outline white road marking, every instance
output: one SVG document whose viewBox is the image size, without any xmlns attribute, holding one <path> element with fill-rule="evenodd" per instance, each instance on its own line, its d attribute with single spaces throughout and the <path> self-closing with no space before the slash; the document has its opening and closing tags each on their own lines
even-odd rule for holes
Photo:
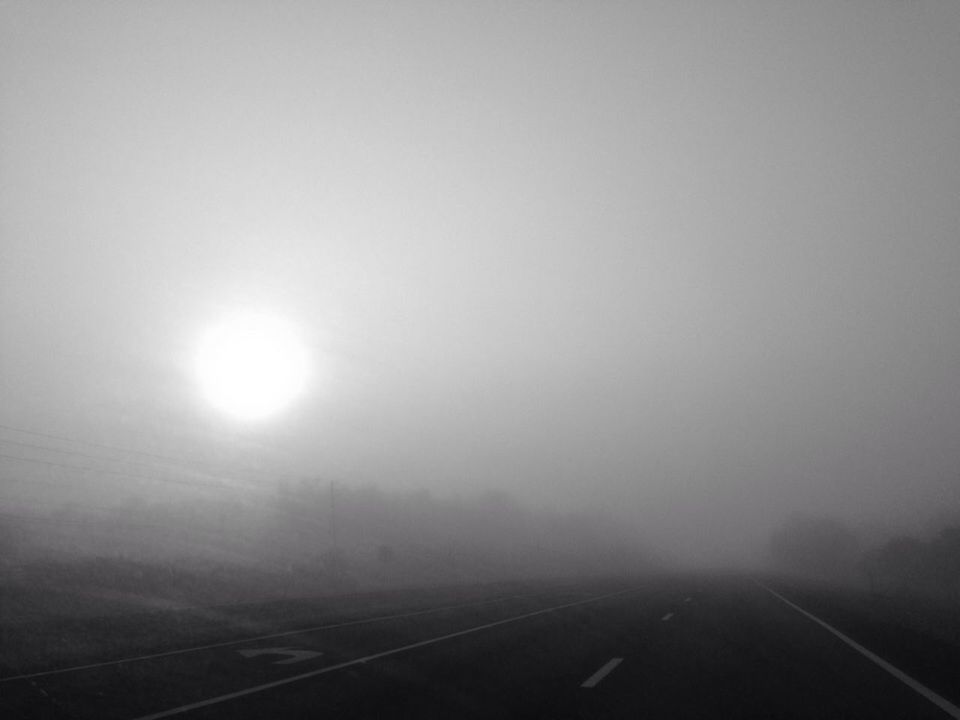
<svg viewBox="0 0 960 720">
<path fill-rule="evenodd" d="M 586 680 L 582 683 L 580 687 L 585 688 L 592 688 L 597 685 L 623 661 L 623 658 L 613 658 L 605 664 Z"/>
<path fill-rule="evenodd" d="M 0 683 L 66 673 L 121 664 L 130 663 L 217 648 L 320 631 L 430 614 L 450 610 L 484 605 L 514 598 L 527 597 L 522 595 L 502 597 L 473 603 L 446 606 L 411 612 L 387 615 L 312 627 L 209 644 L 150 654 L 81 665 L 0 678 Z"/>
<path fill-rule="evenodd" d="M 298 650 L 294 648 L 255 648 L 239 650 L 238 653 L 245 658 L 250 658 L 265 655 L 275 655 L 286 656 L 286 659 L 275 661 L 270 664 L 279 665 L 291 664 L 319 657 L 324 653 L 315 651 L 305 650 Z"/>
<path fill-rule="evenodd" d="M 685 603 L 689 603 L 692 602 L 692 598 L 690 597 L 686 597 L 684 601 Z"/>
<path fill-rule="evenodd" d="M 668 621 L 673 617 L 674 613 L 670 612 L 666 614 L 660 619 L 663 621 Z"/>
<path fill-rule="evenodd" d="M 818 618 L 787 599 L 758 580 L 753 580 L 756 584 L 786 604 L 822 627 L 896 678 L 941 709 L 953 718 L 960 719 L 960 708 L 950 702 L 858 643 Z"/>
<path fill-rule="evenodd" d="M 477 632 L 563 609 L 582 605 L 631 592 L 634 588 L 623 590 L 592 597 L 587 599 L 555 606 L 439 636 L 322 668 L 207 699 L 136 718 L 133 720 L 156 720 L 182 714 L 190 711 L 235 699 L 364 663 Z"/>
</svg>

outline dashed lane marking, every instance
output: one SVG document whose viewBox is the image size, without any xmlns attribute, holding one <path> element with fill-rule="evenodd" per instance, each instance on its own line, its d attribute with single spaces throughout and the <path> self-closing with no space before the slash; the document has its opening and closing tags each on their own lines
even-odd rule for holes
<svg viewBox="0 0 960 720">
<path fill-rule="evenodd" d="M 324 653 L 308 650 L 300 650 L 290 647 L 283 647 L 281 648 L 254 648 L 239 650 L 238 653 L 245 658 L 253 658 L 265 655 L 278 655 L 286 658 L 271 663 L 275 665 L 283 665 L 301 662 L 307 660 L 315 659 Z"/>
<path fill-rule="evenodd" d="M 672 618 L 674 614 L 673 612 L 670 612 L 666 614 L 660 619 L 663 621 L 668 621 Z"/>
<path fill-rule="evenodd" d="M 445 611 L 485 605 L 526 596 L 518 595 L 503 597 L 472 603 L 445 606 L 410 612 L 386 615 L 312 627 L 215 643 L 144 655 L 24 674 L 0 678 L 0 683 L 40 677 L 142 661 L 259 641 L 340 628 L 424 615 Z"/>
<path fill-rule="evenodd" d="M 136 718 L 133 720 L 156 720 L 181 714 L 197 709 L 210 706 L 332 672 L 437 643 L 537 616 L 564 609 L 588 604 L 634 591 L 635 587 L 592 597 L 582 600 L 554 606 L 424 640 L 344 662 L 233 692 Z"/>
<path fill-rule="evenodd" d="M 613 658 L 606 663 L 598 670 L 586 680 L 582 683 L 580 687 L 585 688 L 592 688 L 596 686 L 622 662 L 624 658 Z"/>
</svg>

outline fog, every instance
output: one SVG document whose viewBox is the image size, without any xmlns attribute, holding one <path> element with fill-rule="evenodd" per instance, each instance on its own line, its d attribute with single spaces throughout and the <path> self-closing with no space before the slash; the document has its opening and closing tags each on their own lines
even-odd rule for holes
<svg viewBox="0 0 960 720">
<path fill-rule="evenodd" d="M 952 2 L 256 3 L 56 3 L 32 1 L 0 5 L 0 502 L 19 553 L 130 553 L 159 560 L 238 561 L 288 569 L 318 562 L 325 577 L 345 582 L 332 550 L 344 549 L 354 582 L 447 581 L 534 572 L 613 571 L 630 562 L 753 565 L 769 559 L 771 537 L 808 517 L 841 524 L 866 548 L 904 533 L 928 539 L 960 516 L 960 42 L 960 6 Z M 293 323 L 310 359 L 305 385 L 289 405 L 265 418 L 237 419 L 211 406 L 198 384 L 194 359 L 204 336 L 226 316 L 267 311 Z M 310 521 L 277 520 L 293 492 Z M 339 540 L 329 502 L 338 491 L 345 502 Z"/>
</svg>

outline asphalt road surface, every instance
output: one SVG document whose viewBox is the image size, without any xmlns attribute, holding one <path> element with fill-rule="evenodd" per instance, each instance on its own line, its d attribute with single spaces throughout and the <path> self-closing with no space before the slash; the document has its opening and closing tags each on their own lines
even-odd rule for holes
<svg viewBox="0 0 960 720">
<path fill-rule="evenodd" d="M 0 682 L 0 717 L 7 718 L 146 719 L 171 717 L 189 720 L 332 718 L 873 718 L 944 719 L 960 715 L 960 648 L 852 613 L 823 593 L 742 577 L 674 577 L 530 585 L 510 595 L 498 587 L 454 605 L 444 602 L 399 605 L 362 617 L 291 628 L 276 619 L 270 631 L 227 638 L 201 647 L 145 648 L 142 656 L 89 658 L 88 667 L 54 668 L 17 675 L 17 668 L 7 668 Z"/>
</svg>

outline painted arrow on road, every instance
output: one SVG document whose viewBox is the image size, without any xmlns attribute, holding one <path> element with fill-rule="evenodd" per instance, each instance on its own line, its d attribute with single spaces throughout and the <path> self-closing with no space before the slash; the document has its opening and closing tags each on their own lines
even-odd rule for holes
<svg viewBox="0 0 960 720">
<path fill-rule="evenodd" d="M 284 648 L 261 648 L 238 650 L 239 654 L 246 658 L 256 657 L 262 655 L 272 655 L 289 656 L 285 659 L 270 663 L 272 664 L 291 664 L 315 658 L 321 656 L 321 652 L 305 650 L 299 650 L 292 648 L 286 647 Z"/>
</svg>

